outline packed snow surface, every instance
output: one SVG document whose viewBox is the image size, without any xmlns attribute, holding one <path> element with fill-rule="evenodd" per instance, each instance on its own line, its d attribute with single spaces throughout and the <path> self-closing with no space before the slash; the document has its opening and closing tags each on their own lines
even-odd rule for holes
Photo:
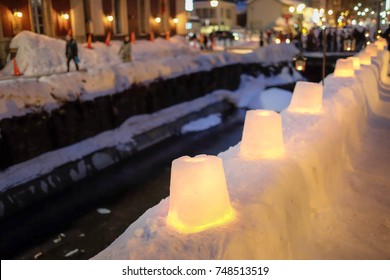
<svg viewBox="0 0 390 280">
<path fill-rule="evenodd" d="M 213 114 L 203 118 L 199 119 L 188 123 L 182 127 L 181 132 L 183 134 L 187 133 L 192 132 L 202 131 L 210 128 L 220 124 L 221 122 L 221 115 L 219 114 Z"/>
<path fill-rule="evenodd" d="M 383 98 L 390 96 L 389 83 L 378 78 L 382 67 L 387 67 L 388 55 L 381 53 L 375 63 L 355 71 L 355 77 L 341 78 L 330 75 L 325 80 L 322 111 L 317 114 L 304 114 L 291 112 L 287 109 L 282 112 L 285 155 L 274 159 L 245 160 L 239 156 L 239 144 L 220 154 L 223 161 L 231 204 L 237 214 L 236 220 L 227 224 L 194 234 L 182 234 L 166 225 L 169 203 L 169 197 L 147 211 L 107 248 L 93 259 L 390 259 L 390 179 L 388 172 L 390 157 L 390 147 L 388 143 L 390 132 L 390 103 Z"/>
</svg>

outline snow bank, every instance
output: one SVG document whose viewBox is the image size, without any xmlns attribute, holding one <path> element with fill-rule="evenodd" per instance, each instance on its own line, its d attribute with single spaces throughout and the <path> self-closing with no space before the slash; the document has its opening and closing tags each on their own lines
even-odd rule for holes
<svg viewBox="0 0 390 280">
<path fill-rule="evenodd" d="M 188 123 L 182 127 L 181 131 L 182 135 L 190 132 L 196 132 L 205 130 L 220 124 L 221 122 L 221 115 L 219 114 L 212 114 L 207 117 L 199 119 L 195 121 Z"/>
<path fill-rule="evenodd" d="M 0 81 L 0 91 L 3 97 L 0 101 L 0 118 L 23 115 L 41 106 L 45 110 L 50 111 L 61 106 L 65 101 L 84 100 L 90 100 L 100 96 L 124 91 L 129 88 L 135 83 L 149 83 L 159 78 L 166 79 L 202 71 L 208 71 L 216 67 L 245 62 L 274 63 L 291 59 L 296 50 L 293 45 L 281 44 L 255 50 L 255 56 L 254 60 L 245 56 L 223 52 L 203 54 L 188 46 L 184 38 L 178 36 L 172 37 L 169 41 L 159 38 L 152 42 L 141 40 L 137 41 L 133 47 L 133 63 L 121 63 L 118 54 L 121 42 L 112 40 L 110 48 L 100 42 L 93 43 L 93 49 L 86 48 L 84 44 L 78 44 L 79 49 L 80 67 L 87 70 L 86 72 L 77 72 L 63 73 L 66 69 L 66 62 L 64 53 L 65 41 L 27 31 L 23 31 L 12 39 L 11 48 L 18 48 L 16 59 L 19 67 L 24 77 L 35 76 L 31 80 L 20 78 L 14 80 Z M 269 79 L 266 85 L 289 83 L 302 78 L 295 70 L 292 77 L 285 67 L 280 74 Z M 13 75 L 13 63 L 9 62 L 3 70 L 2 76 Z M 39 101 L 35 98 L 39 94 Z"/>
<path fill-rule="evenodd" d="M 282 44 L 273 44 L 263 47 L 255 49 L 253 53 L 243 55 L 243 61 L 247 63 L 259 62 L 265 65 L 271 65 L 276 63 L 288 61 L 292 61 L 292 58 L 298 54 L 299 50 L 292 44 L 280 43 Z"/>
<path fill-rule="evenodd" d="M 282 114 L 286 155 L 276 160 L 243 160 L 238 154 L 240 144 L 219 155 L 223 159 L 225 172 L 232 205 L 237 213 L 237 219 L 232 223 L 195 234 L 181 234 L 166 225 L 169 202 L 169 197 L 146 212 L 106 249 L 93 259 L 388 259 L 390 255 L 389 223 L 390 207 L 390 181 L 387 168 L 390 157 L 390 149 L 386 142 L 390 131 L 390 116 L 381 114 L 389 111 L 390 104 L 379 100 L 378 76 L 372 76 L 377 65 L 365 66 L 352 78 L 340 78 L 329 75 L 325 81 L 323 105 L 321 113 L 313 115 L 295 113 L 284 110 Z"/>
</svg>

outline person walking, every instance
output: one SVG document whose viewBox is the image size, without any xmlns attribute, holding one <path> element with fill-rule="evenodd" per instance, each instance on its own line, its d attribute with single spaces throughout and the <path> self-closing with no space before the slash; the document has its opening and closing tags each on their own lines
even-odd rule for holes
<svg viewBox="0 0 390 280">
<path fill-rule="evenodd" d="M 73 60 L 75 64 L 77 72 L 78 71 L 79 71 L 78 61 L 79 63 L 78 56 L 78 49 L 76 41 L 73 38 L 69 33 L 66 37 L 66 53 L 65 53 L 67 60 L 67 72 L 69 72 L 70 65 L 70 61 Z"/>
<path fill-rule="evenodd" d="M 118 54 L 119 54 L 123 62 L 130 62 L 132 61 L 131 48 L 130 38 L 128 35 L 124 37 L 122 46 L 121 47 L 119 50 Z"/>
</svg>

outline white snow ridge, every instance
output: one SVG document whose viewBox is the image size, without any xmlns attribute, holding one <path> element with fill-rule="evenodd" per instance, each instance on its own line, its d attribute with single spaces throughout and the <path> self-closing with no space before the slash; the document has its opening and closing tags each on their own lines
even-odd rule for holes
<svg viewBox="0 0 390 280">
<path fill-rule="evenodd" d="M 235 222 L 192 234 L 182 234 L 166 224 L 169 205 L 169 197 L 145 213 L 105 250 L 96 255 L 93 259 L 390 259 L 390 178 L 388 174 L 388 164 L 390 160 L 390 147 L 388 143 L 390 131 L 390 104 L 380 98 L 390 95 L 390 84 L 379 76 L 383 69 L 387 70 L 389 57 L 387 52 L 380 52 L 371 65 L 363 66 L 351 77 L 328 76 L 325 81 L 322 110 L 314 114 L 293 112 L 286 109 L 282 113 L 285 154 L 277 159 L 246 160 L 239 156 L 239 144 L 220 154 L 223 161 L 231 204 L 237 214 Z"/>
</svg>

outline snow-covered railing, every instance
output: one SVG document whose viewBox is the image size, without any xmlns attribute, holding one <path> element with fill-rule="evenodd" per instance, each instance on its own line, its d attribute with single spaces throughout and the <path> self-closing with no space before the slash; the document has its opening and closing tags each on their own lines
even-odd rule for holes
<svg viewBox="0 0 390 280">
<path fill-rule="evenodd" d="M 350 223 L 355 220 L 364 221 L 356 212 L 350 211 L 350 200 L 358 199 L 357 206 L 364 202 L 366 211 L 388 211 L 378 204 L 374 204 L 374 197 L 362 198 L 369 191 L 353 176 L 361 174 L 359 170 L 354 170 L 351 161 L 361 151 L 363 143 L 362 137 L 370 121 L 390 121 L 390 104 L 381 100 L 390 96 L 390 80 L 382 74 L 387 73 L 389 56 L 388 52 L 380 50 L 377 56 L 372 57 L 373 64 L 362 65 L 359 70 L 354 70 L 352 61 L 338 63 L 335 73 L 326 77 L 323 92 L 322 106 L 318 106 L 318 101 L 309 104 L 295 99 L 293 106 L 281 113 L 285 153 L 275 158 L 264 157 L 260 154 L 255 160 L 242 157 L 240 150 L 242 143 L 219 155 L 223 162 L 231 204 L 236 214 L 235 220 L 194 234 L 184 234 L 173 226 L 167 223 L 170 202 L 169 198 L 162 201 L 143 215 L 106 249 L 93 258 L 98 259 L 291 259 L 355 257 L 367 257 L 386 256 L 386 237 L 388 233 L 382 232 L 377 236 L 366 236 L 367 241 L 355 237 L 353 230 L 347 230 L 345 236 L 338 236 L 338 232 L 346 232 L 339 228 L 343 223 L 336 224 L 339 214 Z M 381 243 L 385 248 L 370 248 L 381 235 Z M 362 230 L 368 225 L 355 223 L 355 228 Z M 334 244 L 342 244 L 345 250 L 340 253 L 340 247 L 333 248 Z M 345 213 L 335 213 L 334 203 Z M 354 193 L 357 184 L 364 193 Z M 322 244 L 328 239 L 332 237 L 332 244 Z M 348 238 L 355 238 L 353 247 Z M 307 106 L 309 110 L 298 110 L 303 106 Z M 364 182 L 371 182 L 374 178 L 367 178 Z M 268 131 L 263 131 L 264 137 L 268 137 Z M 315 92 L 319 90 L 317 85 L 313 85 Z M 378 205 L 379 210 L 373 209 L 374 205 Z"/>
</svg>

